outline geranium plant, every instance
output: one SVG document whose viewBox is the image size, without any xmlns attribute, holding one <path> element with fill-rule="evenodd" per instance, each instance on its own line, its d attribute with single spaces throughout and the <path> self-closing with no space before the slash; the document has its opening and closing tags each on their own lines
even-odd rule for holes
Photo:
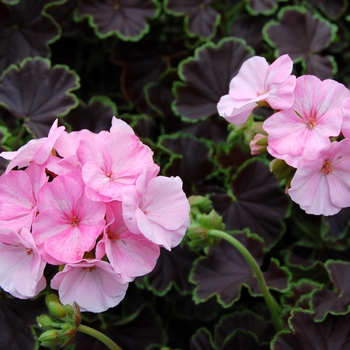
<svg viewBox="0 0 350 350">
<path fill-rule="evenodd" d="M 5 349 L 39 349 L 44 348 L 150 350 L 216 350 L 349 349 L 350 244 L 349 233 L 350 194 L 349 157 L 350 118 L 348 1 L 214 0 L 54 0 L 50 1 L 0 0 L 0 345 Z"/>
</svg>

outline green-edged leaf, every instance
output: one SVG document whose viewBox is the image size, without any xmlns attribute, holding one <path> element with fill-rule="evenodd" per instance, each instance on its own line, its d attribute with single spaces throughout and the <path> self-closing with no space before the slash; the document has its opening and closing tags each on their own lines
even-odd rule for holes
<svg viewBox="0 0 350 350">
<path fill-rule="evenodd" d="M 190 250 L 185 246 L 178 246 L 170 252 L 164 249 L 161 250 L 161 254 L 153 271 L 148 274 L 144 279 L 146 282 L 149 289 L 153 291 L 158 295 L 165 295 L 174 285 L 182 293 L 191 291 L 193 287 L 188 280 L 189 272 L 195 259 L 196 259 L 198 255 Z"/>
<path fill-rule="evenodd" d="M 211 333 L 205 328 L 201 328 L 191 337 L 191 341 L 190 348 L 192 350 L 215 350 L 216 348 L 213 343 Z"/>
<path fill-rule="evenodd" d="M 37 56 L 48 57 L 50 53 L 48 45 L 57 40 L 60 36 L 60 28 L 50 15 L 45 12 L 46 7 L 54 3 L 60 3 L 63 1 L 53 1 L 49 4 L 44 0 L 38 0 L 34 2 L 29 1 L 12 1 L 10 10 L 0 2 L 0 73 L 12 63 L 18 63 L 25 58 Z M 9 4 L 9 0 L 5 3 Z"/>
<path fill-rule="evenodd" d="M 227 337 L 223 345 L 220 349 L 225 350 L 230 350 L 236 348 L 236 349 L 255 350 L 259 348 L 259 341 L 257 337 L 253 332 L 247 331 L 243 329 L 236 329 Z"/>
<path fill-rule="evenodd" d="M 252 269 L 241 253 L 227 241 L 222 240 L 218 245 L 209 249 L 208 256 L 198 258 L 190 275 L 190 280 L 197 285 L 194 291 L 194 297 L 196 302 L 202 302 L 215 295 L 219 303 L 226 307 L 228 307 L 238 300 L 243 286 L 247 287 L 253 296 L 261 295 L 260 288 Z M 266 283 L 271 288 L 279 290 L 287 289 L 289 274 L 285 268 L 280 268 L 275 261 L 271 261 L 268 270 L 264 272 Z M 262 265 L 263 259 L 263 244 L 259 238 L 255 235 L 247 235 L 247 233 L 240 233 L 233 236 L 238 240 L 248 249 L 259 265 Z"/>
<path fill-rule="evenodd" d="M 173 104 L 175 113 L 191 120 L 196 120 L 211 116 L 217 112 L 217 104 L 222 95 L 228 94 L 230 80 L 238 71 L 244 61 L 253 55 L 253 50 L 245 45 L 243 40 L 235 38 L 227 38 L 222 40 L 216 45 L 210 42 L 197 49 L 194 57 L 191 57 L 181 62 L 179 68 L 179 74 L 183 82 L 175 82 L 173 88 L 176 99 Z"/>
<path fill-rule="evenodd" d="M 228 230 L 240 230 L 248 227 L 253 232 L 257 234 L 264 239 L 267 249 L 276 243 L 284 231 L 282 220 L 287 214 L 289 203 L 288 197 L 282 191 L 277 180 L 265 164 L 259 161 L 248 161 L 244 167 L 239 171 L 230 184 L 229 193 L 233 193 L 233 196 L 225 193 L 216 193 L 211 196 L 214 208 L 222 215 L 225 223 Z"/>
<path fill-rule="evenodd" d="M 159 12 L 159 5 L 157 0 L 120 0 L 116 1 L 112 0 L 83 0 L 77 10 L 76 18 L 79 20 L 85 17 L 88 18 L 90 26 L 94 28 L 95 32 L 98 37 L 103 38 L 115 34 L 123 40 L 128 40 L 137 41 L 149 31 L 149 27 L 148 20 L 157 16 Z"/>
<path fill-rule="evenodd" d="M 170 176 L 180 176 L 183 182 L 183 186 L 184 190 L 188 196 L 195 193 L 198 194 L 201 190 L 202 192 L 205 185 L 205 179 L 213 170 L 213 163 L 209 160 L 212 152 L 208 144 L 189 136 L 185 136 L 178 134 L 172 137 L 167 137 L 161 138 L 161 145 L 171 150 L 171 151 L 180 156 L 173 158 L 171 162 L 164 170 L 165 175 Z"/>
<path fill-rule="evenodd" d="M 249 310 L 246 310 L 242 312 L 237 312 L 233 314 L 225 315 L 221 318 L 219 323 L 215 327 L 215 343 L 219 349 L 221 349 L 226 339 L 231 335 L 233 331 L 239 329 L 251 332 L 256 336 L 260 344 L 264 343 L 264 344 L 268 343 L 275 333 L 275 329 L 274 325 L 263 317 Z M 256 347 L 255 349 L 260 349 L 260 347 Z"/>
<path fill-rule="evenodd" d="M 3 74 L 0 86 L 0 104 L 4 105 L 15 117 L 24 121 L 24 124 L 37 138 L 47 136 L 50 127 L 55 119 L 60 116 L 65 115 L 71 108 L 75 107 L 78 103 L 77 97 L 70 92 L 79 88 L 79 77 L 65 66 L 59 65 L 52 67 L 49 60 L 40 58 L 23 60 L 19 66 L 11 65 Z"/>
<path fill-rule="evenodd" d="M 272 344 L 271 350 L 344 350 L 350 348 L 350 314 L 339 316 L 328 315 L 326 319 L 321 323 L 316 323 L 313 319 L 312 313 L 308 311 L 294 310 L 290 319 L 289 322 L 292 332 L 283 331 L 278 333 Z"/>
<path fill-rule="evenodd" d="M 276 0 L 246 0 L 246 7 L 249 13 L 253 14 L 254 15 L 261 14 L 268 15 L 273 13 L 277 10 L 278 6 Z"/>
<path fill-rule="evenodd" d="M 343 314 L 348 312 L 350 303 L 350 263 L 343 261 L 327 261 L 325 265 L 336 291 L 330 290 L 324 286 L 321 290 L 318 290 L 313 294 L 312 301 L 315 313 L 315 320 L 323 320 L 328 313 L 337 314 Z"/>
<path fill-rule="evenodd" d="M 87 105 L 81 100 L 78 107 L 72 110 L 64 117 L 64 121 L 68 123 L 72 127 L 72 131 L 73 130 L 77 131 L 83 129 L 87 129 L 93 132 L 97 133 L 103 130 L 109 130 L 111 126 L 111 121 L 113 116 L 117 115 L 117 108 L 115 104 L 108 97 L 104 96 L 93 96 L 89 101 Z"/>
<path fill-rule="evenodd" d="M 202 37 L 207 38 L 211 37 L 214 33 L 214 31 L 220 22 L 220 15 L 210 6 L 213 0 L 165 0 L 165 8 L 167 12 L 176 16 L 185 15 L 185 27 L 189 35 L 196 35 Z"/>
<path fill-rule="evenodd" d="M 332 24 L 318 15 L 311 15 L 302 7 L 284 7 L 278 14 L 279 21 L 271 21 L 264 27 L 263 32 L 265 38 L 270 45 L 277 48 L 276 56 L 287 54 L 296 62 L 301 60 L 306 74 L 312 74 L 317 76 L 321 79 L 330 78 L 335 70 L 335 64 L 334 59 L 329 56 L 321 56 L 318 54 L 330 44 L 334 40 L 337 29 L 336 25 Z"/>
<path fill-rule="evenodd" d="M 308 0 L 314 5 L 319 7 L 326 16 L 331 19 L 334 20 L 338 19 L 348 8 L 349 3 L 348 0 L 333 0 L 331 1 L 327 0 Z"/>
</svg>

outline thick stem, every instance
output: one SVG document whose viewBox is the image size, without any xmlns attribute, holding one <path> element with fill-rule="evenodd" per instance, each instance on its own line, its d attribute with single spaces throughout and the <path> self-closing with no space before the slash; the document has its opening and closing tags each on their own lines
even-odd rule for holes
<svg viewBox="0 0 350 350">
<path fill-rule="evenodd" d="M 245 246 L 240 243 L 237 239 L 225 232 L 218 230 L 210 230 L 208 235 L 219 237 L 224 239 L 233 245 L 237 249 L 238 249 L 253 269 L 268 308 L 273 322 L 277 330 L 278 331 L 282 330 L 282 323 L 277 311 L 277 307 L 278 305 L 273 297 L 270 292 L 268 288 L 260 267 L 254 258 L 246 248 Z"/>
<path fill-rule="evenodd" d="M 99 340 L 112 350 L 122 350 L 121 348 L 108 337 L 104 334 L 100 332 L 93 328 L 89 327 L 85 325 L 80 324 L 77 330 L 80 332 L 87 334 Z"/>
</svg>

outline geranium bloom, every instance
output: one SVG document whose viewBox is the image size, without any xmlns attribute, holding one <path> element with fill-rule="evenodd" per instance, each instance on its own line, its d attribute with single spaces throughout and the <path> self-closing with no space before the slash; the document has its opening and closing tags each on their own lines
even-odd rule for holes
<svg viewBox="0 0 350 350">
<path fill-rule="evenodd" d="M 0 177 L 0 201 L 1 205 L 0 216 L 0 227 L 6 227 L 18 231 L 25 227 L 30 230 L 35 214 L 36 216 L 37 196 L 38 192 L 42 186 L 46 183 L 48 179 L 45 173 L 45 165 L 38 165 L 34 162 L 24 171 L 16 171 L 12 170 Z"/>
<path fill-rule="evenodd" d="M 116 306 L 124 297 L 129 284 L 122 283 L 118 274 L 114 271 L 109 263 L 104 261 L 88 259 L 85 259 L 74 264 L 67 264 L 61 272 L 57 273 L 51 281 L 51 288 L 58 290 L 60 299 L 62 303 L 71 305 L 75 302 L 79 305 L 82 311 L 103 312 L 110 308 Z"/>
<path fill-rule="evenodd" d="M 0 286 L 6 291 L 18 298 L 25 299 L 30 298 L 36 295 L 45 288 L 46 282 L 43 273 L 46 263 L 41 257 L 39 253 L 31 233 L 27 229 L 23 229 L 20 234 L 10 229 L 2 228 L 0 231 Z"/>
<path fill-rule="evenodd" d="M 35 219 L 33 225 L 33 236 L 38 245 L 43 244 L 45 251 L 54 258 L 63 262 L 75 262 L 81 259 L 86 251 L 90 251 L 94 246 L 97 238 L 102 232 L 105 225 L 104 217 L 105 213 L 105 207 L 104 203 L 94 202 L 88 199 L 84 192 L 84 185 L 79 172 L 74 172 L 66 175 L 57 177 L 51 182 L 44 185 L 39 193 L 38 208 L 39 214 Z"/>
<path fill-rule="evenodd" d="M 339 142 L 332 142 L 329 146 L 318 153 L 315 160 L 309 160 L 305 159 L 300 161 L 298 168 L 291 182 L 291 187 L 288 192 L 294 202 L 299 204 L 307 213 L 317 215 L 334 215 L 343 208 L 350 206 L 350 155 L 349 151 L 350 147 L 350 139 L 345 139 Z"/>
<path fill-rule="evenodd" d="M 153 177 L 148 174 L 154 174 L 153 170 L 148 169 L 140 175 L 136 182 L 136 186 L 130 186 L 126 187 L 123 193 L 123 217 L 127 227 L 135 234 L 143 234 L 146 238 L 155 243 L 163 246 L 169 250 L 180 243 L 184 235 L 189 224 L 189 204 L 185 194 L 182 189 L 182 180 L 178 177 L 174 177 L 168 178 L 163 176 Z"/>
<path fill-rule="evenodd" d="M 293 62 L 288 55 L 283 55 L 277 59 L 269 66 L 265 58 L 257 56 L 252 57 L 243 63 L 241 68 L 236 76 L 231 80 L 230 85 L 229 94 L 222 97 L 217 106 L 219 114 L 231 123 L 236 124 L 242 124 L 246 122 L 253 109 L 263 102 L 267 103 L 272 109 L 283 109 L 291 107 L 294 98 L 293 94 L 296 79 L 295 76 L 291 76 L 293 66 Z"/>
<path fill-rule="evenodd" d="M 106 204 L 106 218 L 107 224 L 104 230 L 104 236 L 98 243 L 96 250 L 96 259 L 102 259 L 105 253 L 111 265 L 116 272 L 130 277 L 135 277 L 144 275 L 152 271 L 160 254 L 160 247 L 150 241 L 142 235 L 134 234 L 129 231 L 124 222 L 122 216 L 122 202 L 113 201 L 113 202 Z"/>
<path fill-rule="evenodd" d="M 265 121 L 263 125 L 264 130 L 268 133 L 268 152 L 275 157 L 283 159 L 291 166 L 296 167 L 300 158 L 316 159 L 317 152 L 330 144 L 330 137 L 339 135 L 343 121 L 342 102 L 350 93 L 343 85 L 331 80 L 320 81 L 317 77 L 309 75 L 298 77 L 294 93 L 295 97 L 293 105 L 290 109 L 286 109 L 274 114 Z"/>
<path fill-rule="evenodd" d="M 112 132 L 105 135 L 103 142 L 95 137 L 85 137 L 80 143 L 77 153 L 79 160 L 83 164 L 82 171 L 83 179 L 86 185 L 86 194 L 92 200 L 109 202 L 113 200 L 122 200 L 122 192 L 124 187 L 128 185 L 134 184 L 137 177 L 146 167 L 153 165 L 153 153 L 146 145 L 142 144 L 138 137 L 131 133 L 123 127 L 114 126 Z"/>
<path fill-rule="evenodd" d="M 30 140 L 29 142 L 14 152 L 2 152 L 0 156 L 8 160 L 11 160 L 6 169 L 7 172 L 17 166 L 20 168 L 28 166 L 30 162 L 34 161 L 38 164 L 44 164 L 48 159 L 57 140 L 65 128 L 64 126 L 58 127 L 58 120 L 56 119 L 50 129 L 48 136 L 43 138 Z"/>
</svg>

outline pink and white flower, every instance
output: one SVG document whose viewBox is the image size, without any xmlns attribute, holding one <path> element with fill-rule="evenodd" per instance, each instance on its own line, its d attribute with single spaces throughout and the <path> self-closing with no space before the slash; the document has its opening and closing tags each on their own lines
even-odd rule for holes
<svg viewBox="0 0 350 350">
<path fill-rule="evenodd" d="M 84 253 L 89 251 L 95 246 L 96 240 L 103 231 L 105 224 L 104 218 L 106 209 L 104 203 L 92 201 L 86 197 L 84 191 L 85 187 L 79 172 L 73 172 L 63 176 L 57 177 L 51 182 L 44 185 L 39 193 L 38 208 L 39 213 L 35 219 L 33 225 L 33 236 L 38 245 L 43 245 L 45 251 L 55 259 L 66 263 L 79 261 L 83 257 Z"/>
<path fill-rule="evenodd" d="M 189 225 L 189 204 L 185 194 L 182 189 L 182 180 L 178 177 L 171 177 L 169 178 L 162 176 L 153 177 L 148 174 L 154 174 L 153 169 L 148 169 L 139 176 L 136 182 L 136 186 L 130 186 L 126 187 L 123 193 L 123 200 L 122 204 L 123 212 L 123 217 L 126 225 L 134 234 L 141 234 L 151 241 L 164 247 L 169 250 L 180 243 Z"/>
<path fill-rule="evenodd" d="M 102 312 L 117 305 L 124 297 L 129 283 L 122 283 L 119 275 L 113 269 L 109 263 L 104 261 L 91 259 L 85 259 L 73 264 L 67 264 L 61 272 L 57 273 L 51 281 L 51 288 L 58 290 L 59 296 L 62 303 L 72 305 L 75 301 L 80 307 L 81 311 L 88 311 L 97 313 Z"/>
<path fill-rule="evenodd" d="M 231 81 L 228 95 L 222 96 L 217 106 L 219 114 L 231 123 L 239 125 L 245 123 L 253 110 L 260 104 L 264 103 L 275 109 L 281 109 L 290 108 L 293 102 L 294 97 L 293 92 L 295 87 L 296 77 L 291 75 L 293 63 L 288 55 L 283 55 L 277 59 L 269 66 L 265 58 L 258 56 L 254 56 L 243 63 L 241 68 L 238 73 Z"/>
<path fill-rule="evenodd" d="M 25 299 L 33 297 L 45 288 L 46 284 L 45 278 L 43 274 L 46 263 L 41 257 L 33 238 L 29 230 L 25 228 L 19 233 L 13 230 L 5 228 L 0 228 L 0 286 L 6 291 L 18 298 Z"/>
<path fill-rule="evenodd" d="M 349 151 L 350 147 L 350 139 L 345 139 L 339 142 L 332 142 L 329 146 L 318 153 L 316 159 L 312 160 L 303 159 L 299 162 L 297 170 L 291 182 L 291 187 L 288 192 L 292 199 L 307 213 L 317 215 L 333 215 L 339 212 L 343 208 L 350 206 L 350 155 Z"/>
</svg>

